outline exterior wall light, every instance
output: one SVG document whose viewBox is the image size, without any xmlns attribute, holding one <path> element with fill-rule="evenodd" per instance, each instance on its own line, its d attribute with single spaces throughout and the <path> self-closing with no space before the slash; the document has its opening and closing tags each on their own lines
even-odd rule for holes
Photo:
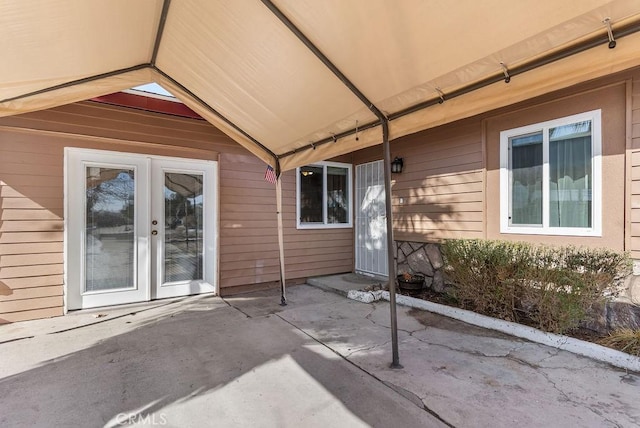
<svg viewBox="0 0 640 428">
<path fill-rule="evenodd" d="M 395 158 L 391 163 L 391 172 L 394 173 L 401 173 L 403 169 L 403 158 L 395 157 Z"/>
</svg>

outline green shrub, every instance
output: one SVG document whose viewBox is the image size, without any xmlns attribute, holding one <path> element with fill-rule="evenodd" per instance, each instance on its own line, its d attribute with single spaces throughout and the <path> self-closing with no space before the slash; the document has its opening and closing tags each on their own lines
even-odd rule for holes
<svg viewBox="0 0 640 428">
<path fill-rule="evenodd" d="M 571 247 L 545 247 L 519 242 L 456 239 L 444 241 L 442 251 L 445 262 L 445 272 L 452 285 L 447 292 L 456 299 L 460 306 L 487 315 L 532 325 L 543 330 L 561 333 L 576 327 L 587 318 L 587 312 L 590 307 L 613 293 L 616 288 L 630 272 L 631 262 L 627 255 L 610 251 Z"/>
</svg>

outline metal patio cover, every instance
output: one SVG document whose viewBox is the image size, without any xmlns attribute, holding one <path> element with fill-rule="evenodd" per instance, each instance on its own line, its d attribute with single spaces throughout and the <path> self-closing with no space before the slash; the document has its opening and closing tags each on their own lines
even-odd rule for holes
<svg viewBox="0 0 640 428">
<path fill-rule="evenodd" d="M 383 142 L 380 112 L 389 120 L 389 137 L 393 139 L 572 85 L 576 83 L 640 65 L 640 0 L 227 0 L 1 0 L 0 5 L 0 116 L 12 115 L 79 101 L 155 81 L 258 157 L 283 171 Z M 607 48 L 610 40 L 606 17 L 618 46 Z"/>
</svg>

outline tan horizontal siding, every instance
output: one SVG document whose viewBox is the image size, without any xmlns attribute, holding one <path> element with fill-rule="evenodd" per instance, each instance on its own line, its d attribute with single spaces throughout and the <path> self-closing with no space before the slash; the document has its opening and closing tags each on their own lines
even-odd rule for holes
<svg viewBox="0 0 640 428">
<path fill-rule="evenodd" d="M 285 256 L 287 251 L 296 251 L 297 253 L 301 251 L 307 251 L 320 253 L 326 251 L 326 247 L 334 245 L 339 249 L 342 245 L 353 244 L 347 234 L 343 234 L 340 239 L 324 239 L 324 237 L 313 237 L 305 234 L 304 231 L 300 231 L 302 235 L 291 238 L 285 238 L 284 242 Z M 264 243 L 254 242 L 249 242 L 251 238 L 240 238 L 237 243 L 227 243 L 221 246 L 227 254 L 237 253 L 242 253 L 252 251 L 257 244 L 261 251 L 277 252 L 278 248 L 277 237 L 275 237 Z"/>
<path fill-rule="evenodd" d="M 446 203 L 416 203 L 399 205 L 401 204 L 394 199 L 394 213 L 401 212 L 405 215 L 409 215 L 411 213 L 438 213 L 442 215 L 446 215 L 450 214 L 450 205 Z M 462 201 L 458 197 L 457 204 L 458 209 L 456 212 L 456 216 L 469 212 L 483 213 L 483 201 Z M 443 198 L 439 197 L 433 200 L 440 200 Z"/>
<path fill-rule="evenodd" d="M 38 265 L 34 262 L 33 264 L 24 266 L 18 266 L 0 267 L 0 280 L 14 278 L 35 277 L 62 274 L 63 272 L 63 265 L 60 263 L 52 264 Z"/>
<path fill-rule="evenodd" d="M 416 174 L 417 178 L 412 179 L 409 175 L 402 177 L 406 186 L 402 187 L 408 187 L 414 184 L 419 185 L 423 184 L 424 185 L 436 187 L 437 186 L 444 186 L 457 185 L 477 182 L 481 182 L 483 179 L 483 172 L 481 168 L 475 171 L 471 170 L 464 171 L 463 173 L 453 173 L 431 174 L 427 176 L 423 173 Z M 398 193 L 394 192 L 393 197 Z"/>
<path fill-rule="evenodd" d="M 0 302 L 5 302 L 17 300 L 21 300 L 38 298 L 59 296 L 63 295 L 63 285 L 54 285 L 56 286 L 51 286 L 43 287 L 45 286 L 37 287 L 25 288 L 13 290 L 9 293 L 4 294 L 5 290 L 0 289 Z"/>
<path fill-rule="evenodd" d="M 421 242 L 458 237 L 484 237 L 484 190 L 485 186 L 483 164 L 482 128 L 480 119 L 470 119 L 451 126 L 446 126 L 412 135 L 393 141 L 392 147 L 392 157 L 398 156 L 404 159 L 403 173 L 393 175 L 392 200 L 394 223 L 394 238 L 400 241 L 404 240 Z M 354 163 L 360 163 L 371 160 L 371 149 L 354 153 Z"/>
<path fill-rule="evenodd" d="M 447 212 L 437 213 L 431 213 L 419 212 L 419 207 L 411 207 L 411 209 L 416 209 L 417 213 L 410 213 L 403 211 L 399 211 L 398 213 L 394 213 L 394 222 L 402 221 L 409 221 L 413 222 L 424 221 L 447 222 L 462 222 L 469 221 L 482 222 L 484 217 L 482 211 L 459 211 L 454 214 Z"/>
<path fill-rule="evenodd" d="M 47 197 L 43 198 L 34 197 L 32 199 L 24 198 L 2 198 L 1 208 L 4 210 L 17 209 L 40 209 L 45 208 L 51 210 L 61 211 L 63 208 L 63 202 L 58 198 L 51 198 Z"/>
<path fill-rule="evenodd" d="M 247 212 L 237 211 L 229 211 L 223 210 L 220 216 L 222 222 L 229 222 L 232 228 L 253 227 L 257 227 L 256 224 L 271 224 L 273 216 L 275 215 L 275 204 L 272 211 L 267 205 L 262 211 L 256 208 L 251 208 L 251 211 Z M 283 214 L 283 222 L 286 223 L 295 222 L 295 206 L 292 213 L 285 210 Z"/>
<path fill-rule="evenodd" d="M 437 230 L 441 232 L 457 231 L 466 232 L 466 231 L 474 233 L 477 229 L 482 227 L 482 222 L 463 222 L 458 220 L 449 222 L 445 221 L 434 221 L 428 220 L 413 222 L 409 225 L 413 233 L 421 234 L 422 233 L 428 233 L 434 230 Z M 394 228 L 400 228 L 408 225 L 394 223 Z"/>
<path fill-rule="evenodd" d="M 19 220 L 54 220 L 59 218 L 57 215 L 49 211 L 40 209 L 4 209 L 0 214 L 0 220 L 4 221 Z"/>
<path fill-rule="evenodd" d="M 399 189 L 393 195 L 395 199 L 405 196 L 407 200 L 412 201 L 409 203 L 419 203 L 420 200 L 431 197 L 438 197 L 442 195 L 456 195 L 473 194 L 477 195 L 482 193 L 483 184 L 482 180 L 477 182 L 445 185 L 430 185 L 426 183 L 422 183 L 419 187 Z"/>
<path fill-rule="evenodd" d="M 0 235 L 0 244 L 30 243 L 53 242 L 63 242 L 63 232 L 5 232 Z"/>
<path fill-rule="evenodd" d="M 1 124 L 20 128 L 68 133 L 84 136 L 92 136 L 108 138 L 116 140 L 142 142 L 171 146 L 208 150 L 245 152 L 239 146 L 214 127 L 204 121 L 174 117 L 169 115 L 113 106 L 87 101 L 38 112 L 4 118 Z"/>
<path fill-rule="evenodd" d="M 220 229 L 221 242 L 220 249 L 220 281 L 223 295 L 229 294 L 230 290 L 264 282 L 279 281 L 279 252 L 277 232 L 275 186 L 264 180 L 265 165 L 253 156 L 241 156 L 234 154 L 222 154 L 220 165 Z M 353 271 L 353 228 L 337 229 L 317 229 L 297 230 L 296 223 L 295 173 L 290 171 L 283 174 L 283 213 L 285 260 L 286 275 L 290 280 L 312 276 Z"/>
<path fill-rule="evenodd" d="M 17 220 L 11 220 L 7 221 L 3 221 L 0 225 L 0 233 L 8 232 L 41 231 L 54 231 L 63 230 L 63 224 L 62 220 L 27 221 Z"/>
<path fill-rule="evenodd" d="M 33 277 L 7 278 L 0 280 L 0 284 L 9 289 L 14 290 L 22 288 L 41 287 L 53 285 L 63 285 L 63 274 L 55 274 L 53 275 L 44 275 Z"/>
<path fill-rule="evenodd" d="M 229 257 L 228 254 L 224 260 L 225 266 L 228 270 L 249 269 L 279 266 L 279 263 L 277 259 L 258 260 L 254 257 L 246 260 L 240 260 L 236 257 Z M 351 254 L 351 248 L 346 251 L 338 254 L 334 253 L 315 255 L 313 258 L 315 267 L 317 262 L 330 262 L 335 263 L 336 256 L 341 256 L 348 260 Z M 287 266 L 291 266 L 309 263 L 309 257 L 305 255 L 289 255 L 286 259 Z"/>
<path fill-rule="evenodd" d="M 5 313 L 48 308 L 62 307 L 63 303 L 63 296 L 53 296 L 51 297 L 38 297 L 21 300 L 5 301 L 0 301 L 0 320 Z"/>
<path fill-rule="evenodd" d="M 7 255 L 25 254 L 28 255 L 46 253 L 50 252 L 55 253 L 62 253 L 63 249 L 63 242 L 38 242 L 36 243 L 29 243 L 7 244 L 0 245 L 0 256 Z"/>
<path fill-rule="evenodd" d="M 56 264 L 63 263 L 64 257 L 62 253 L 29 253 L 31 254 L 13 255 L 0 255 L 0 267 L 19 266 L 27 266 L 45 264 Z"/>
</svg>

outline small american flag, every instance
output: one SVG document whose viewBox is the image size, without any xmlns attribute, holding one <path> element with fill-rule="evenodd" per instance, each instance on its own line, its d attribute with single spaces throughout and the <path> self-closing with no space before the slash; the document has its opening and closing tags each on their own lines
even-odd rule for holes
<svg viewBox="0 0 640 428">
<path fill-rule="evenodd" d="M 268 164 L 264 177 L 265 181 L 275 184 L 277 180 L 277 177 L 275 172 L 273 168 L 269 165 Z"/>
</svg>

